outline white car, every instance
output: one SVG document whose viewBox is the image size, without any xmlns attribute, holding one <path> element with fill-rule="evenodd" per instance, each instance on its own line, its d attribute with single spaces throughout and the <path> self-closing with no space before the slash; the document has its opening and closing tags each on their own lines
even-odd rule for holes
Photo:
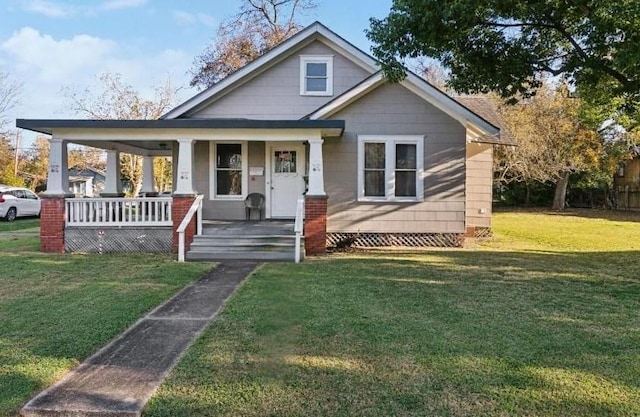
<svg viewBox="0 0 640 417">
<path fill-rule="evenodd" d="M 0 185 L 0 218 L 10 222 L 14 220 L 18 217 L 27 216 L 40 216 L 41 203 L 40 198 L 33 192 L 25 188 Z"/>
</svg>

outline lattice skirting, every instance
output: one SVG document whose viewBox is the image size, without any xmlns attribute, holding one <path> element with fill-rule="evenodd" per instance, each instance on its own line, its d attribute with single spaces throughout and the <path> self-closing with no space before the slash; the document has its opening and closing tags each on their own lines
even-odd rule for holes
<svg viewBox="0 0 640 417">
<path fill-rule="evenodd" d="M 109 228 L 103 227 L 71 227 L 65 229 L 65 251 L 70 252 L 93 253 L 121 253 L 144 252 L 172 252 L 172 227 L 164 227 Z"/>
<path fill-rule="evenodd" d="M 387 246 L 404 247 L 462 247 L 464 243 L 464 234 L 448 233 L 332 233 L 327 233 L 327 246 L 340 248 L 343 247 L 383 247 Z"/>
<path fill-rule="evenodd" d="M 474 233 L 474 238 L 483 239 L 487 238 L 491 238 L 493 236 L 491 227 L 476 227 Z"/>
</svg>

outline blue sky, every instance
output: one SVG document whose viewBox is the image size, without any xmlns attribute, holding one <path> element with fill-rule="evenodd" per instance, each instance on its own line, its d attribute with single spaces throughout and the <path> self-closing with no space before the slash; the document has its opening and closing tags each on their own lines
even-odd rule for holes
<svg viewBox="0 0 640 417">
<path fill-rule="evenodd" d="M 170 76 L 173 84 L 177 86 L 184 85 L 180 99 L 186 99 L 197 91 L 188 88 L 189 76 L 187 72 L 192 66 L 193 60 L 211 40 L 220 22 L 238 11 L 240 0 L 179 1 L 157 0 L 113 0 L 91 1 L 57 0 L 3 0 L 0 4 L 0 71 L 7 72 L 14 81 L 22 84 L 21 103 L 10 117 L 29 118 L 72 118 L 77 116 L 69 111 L 66 100 L 61 93 L 63 86 L 78 89 L 90 88 L 96 85 L 96 77 L 103 72 L 116 72 L 143 94 L 149 94 L 153 86 Z M 318 20 L 368 53 L 370 45 L 364 34 L 370 17 L 385 17 L 390 9 L 392 0 L 317 0 L 319 7 L 303 16 L 302 21 L 305 25 Z"/>
</svg>

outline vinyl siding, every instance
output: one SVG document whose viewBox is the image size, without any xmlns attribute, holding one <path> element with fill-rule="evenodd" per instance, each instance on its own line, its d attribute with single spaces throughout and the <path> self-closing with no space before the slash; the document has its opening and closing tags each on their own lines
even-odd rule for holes
<svg viewBox="0 0 640 417">
<path fill-rule="evenodd" d="M 314 41 L 258 76 L 240 86 L 202 110 L 196 113 L 191 117 L 198 118 L 239 118 L 262 119 L 298 119 L 312 112 L 321 106 L 367 78 L 370 74 L 323 43 L 318 41 Z M 300 96 L 300 55 L 334 55 L 333 70 L 334 75 L 333 84 L 333 96 Z"/>
<path fill-rule="evenodd" d="M 467 158 L 466 170 L 467 176 L 466 203 L 466 210 L 467 226 L 486 227 L 491 227 L 492 203 L 493 147 L 489 144 L 469 143 L 466 150 Z"/>
<path fill-rule="evenodd" d="M 244 220 L 245 216 L 245 207 L 243 201 L 222 201 L 210 199 L 210 175 L 212 167 L 212 161 L 210 161 L 210 146 L 214 146 L 215 142 L 200 141 L 195 143 L 194 154 L 195 158 L 194 163 L 195 181 L 194 185 L 198 193 L 206 195 L 203 201 L 203 218 L 207 219 L 228 220 Z M 264 142 L 248 142 L 248 167 L 254 166 L 265 167 L 264 155 L 265 151 L 265 146 Z M 248 186 L 248 193 L 257 192 L 265 194 L 265 176 L 256 176 L 254 177 L 249 177 Z"/>
<path fill-rule="evenodd" d="M 458 122 L 398 84 L 385 84 L 331 117 L 346 120 L 346 128 L 342 138 L 326 138 L 324 144 L 325 189 L 328 195 L 328 232 L 347 232 L 464 233 L 465 226 L 465 128 Z M 357 202 L 357 135 L 424 135 L 424 201 L 415 203 L 381 203 Z"/>
</svg>

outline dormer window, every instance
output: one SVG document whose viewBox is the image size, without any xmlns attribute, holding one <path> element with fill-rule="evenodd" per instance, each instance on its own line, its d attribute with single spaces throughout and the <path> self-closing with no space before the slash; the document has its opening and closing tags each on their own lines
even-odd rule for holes
<svg viewBox="0 0 640 417">
<path fill-rule="evenodd" d="M 323 96 L 333 96 L 333 56 L 312 56 L 302 55 L 300 58 L 300 95 Z"/>
</svg>

